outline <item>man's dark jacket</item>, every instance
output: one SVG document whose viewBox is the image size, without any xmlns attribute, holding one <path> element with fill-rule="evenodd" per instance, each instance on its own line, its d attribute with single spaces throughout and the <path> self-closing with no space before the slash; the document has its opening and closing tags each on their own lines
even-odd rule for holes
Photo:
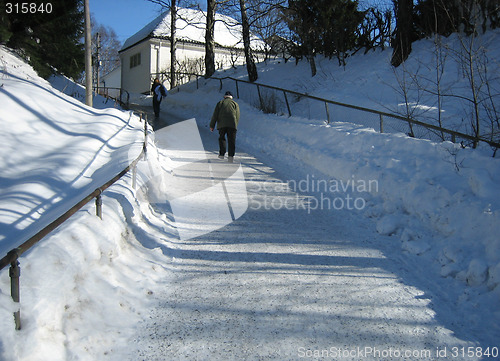
<svg viewBox="0 0 500 361">
<path fill-rule="evenodd" d="M 237 129 L 238 124 L 240 116 L 240 112 L 238 104 L 230 97 L 227 97 L 222 100 L 218 102 L 215 108 L 210 124 L 210 128 L 215 128 L 215 124 L 217 123 L 217 129 L 226 128 L 230 128 Z"/>
</svg>

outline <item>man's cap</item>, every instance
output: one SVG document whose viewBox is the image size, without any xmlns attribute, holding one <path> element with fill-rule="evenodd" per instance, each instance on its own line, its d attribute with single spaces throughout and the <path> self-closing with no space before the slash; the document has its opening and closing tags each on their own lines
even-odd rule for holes
<svg viewBox="0 0 500 361">
<path fill-rule="evenodd" d="M 226 91 L 225 96 L 232 96 L 232 93 L 230 91 Z"/>
</svg>

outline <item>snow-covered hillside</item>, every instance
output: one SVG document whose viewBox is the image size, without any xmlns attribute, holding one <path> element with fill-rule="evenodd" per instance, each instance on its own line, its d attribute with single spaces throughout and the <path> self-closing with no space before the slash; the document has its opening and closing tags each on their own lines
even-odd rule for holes
<svg viewBox="0 0 500 361">
<path fill-rule="evenodd" d="M 481 134 L 491 133 L 491 124 L 489 116 L 500 116 L 492 108 L 500 103 L 500 49 L 497 44 L 500 37 L 500 29 L 495 29 L 472 39 L 454 34 L 448 38 L 426 39 L 414 43 L 411 55 L 405 63 L 396 69 L 390 66 L 391 50 L 383 51 L 379 49 L 364 54 L 360 52 L 347 60 L 347 67 L 339 67 L 335 61 L 327 58 L 316 58 L 317 76 L 311 77 L 308 63 L 302 60 L 297 66 L 293 59 L 284 64 L 282 60 L 260 67 L 259 83 L 281 87 L 319 97 L 396 114 L 407 115 L 422 122 L 438 125 L 438 114 L 441 113 L 441 127 L 466 133 L 472 134 L 471 118 L 473 110 L 471 100 L 473 96 L 469 79 L 471 75 L 465 57 L 470 56 L 474 61 L 475 91 L 478 98 L 494 95 L 493 104 L 483 100 L 478 107 L 483 120 Z M 324 104 L 302 102 L 302 107 L 291 104 L 296 113 L 317 119 L 326 119 Z M 339 107 L 331 106 L 331 116 L 336 120 L 351 121 L 352 112 Z M 233 75 L 229 70 L 223 76 Z M 408 111 L 405 105 L 405 97 L 408 102 Z M 400 127 L 402 131 L 407 132 L 406 127 Z M 237 76 L 244 77 L 244 73 L 240 72 Z M 488 107 L 490 114 L 485 114 Z M 379 119 L 375 117 L 375 124 Z"/>
<path fill-rule="evenodd" d="M 15 332 L 11 313 L 18 307 L 10 300 L 8 270 L 0 272 L 0 350 L 4 360 L 138 360 L 138 355 L 175 355 L 175 359 L 253 359 L 307 359 L 306 345 L 320 347 L 339 335 L 347 348 L 364 342 L 374 347 L 425 347 L 435 351 L 441 341 L 451 346 L 498 347 L 500 316 L 500 162 L 487 150 L 462 149 L 457 145 L 410 138 L 403 134 L 380 134 L 371 129 L 351 123 L 335 122 L 327 125 L 311 111 L 312 119 L 264 114 L 245 101 L 239 101 L 242 113 L 237 141 L 237 153 L 248 177 L 249 203 L 248 216 L 233 227 L 187 242 L 179 239 L 170 213 L 162 213 L 140 195 L 150 169 L 169 169 L 169 160 L 161 148 L 161 131 L 149 138 L 148 162 L 144 162 L 137 190 L 133 190 L 129 174 L 104 193 L 103 221 L 95 217 L 91 203 L 21 259 L 21 314 L 24 329 Z M 28 234 L 34 221 L 48 219 L 82 193 L 113 175 L 141 151 L 143 125 L 129 111 L 91 109 L 55 90 L 6 49 L 1 49 L 0 101 L 2 105 L 0 212 L 2 253 L 9 250 Z M 259 81 L 336 100 L 387 110 L 400 103 L 386 52 L 353 56 L 345 70 L 326 60 L 319 60 L 319 76 L 311 80 L 305 62 L 259 64 Z M 212 110 L 222 95 L 218 82 L 208 82 L 197 91 L 194 85 L 168 97 L 162 105 L 167 123 L 172 112 L 183 119 L 196 118 L 204 142 L 215 137 L 207 129 Z M 289 204 L 275 201 L 291 198 L 293 192 L 310 198 L 298 212 L 290 213 Z M 245 322 L 264 318 L 262 335 Z M 245 68 L 218 74 L 245 78 Z M 413 57 L 424 53 L 425 43 L 415 44 Z M 304 292 L 287 287 L 292 282 L 299 282 Z M 240 336 L 250 334 L 249 343 L 243 345 Z M 218 279 L 220 289 L 211 285 L 210 277 Z M 255 303 L 262 294 L 267 302 Z M 333 318 L 335 325 L 320 323 Z M 457 359 L 482 359 L 476 355 Z M 154 318 L 167 311 L 166 319 Z M 461 108 L 449 103 L 449 111 Z"/>
</svg>

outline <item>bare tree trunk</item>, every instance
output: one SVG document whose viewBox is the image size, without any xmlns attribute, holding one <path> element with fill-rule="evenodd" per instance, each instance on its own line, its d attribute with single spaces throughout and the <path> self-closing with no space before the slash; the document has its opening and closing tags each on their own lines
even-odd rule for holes
<svg viewBox="0 0 500 361">
<path fill-rule="evenodd" d="M 391 62 L 393 66 L 397 67 L 407 59 L 412 49 L 412 27 L 413 23 L 412 19 L 413 7 L 413 0 L 393 0 L 396 8 L 396 28 L 395 32 L 396 34 Z"/>
<path fill-rule="evenodd" d="M 176 85 L 176 41 L 177 43 L 176 36 L 176 23 L 177 15 L 176 0 L 171 0 L 170 12 L 171 18 L 171 31 L 170 40 L 171 44 L 170 49 L 171 58 L 170 65 L 170 89 L 173 89 Z"/>
<path fill-rule="evenodd" d="M 311 71 L 311 76 L 313 77 L 317 74 L 317 70 L 315 62 L 315 58 L 314 55 L 310 54 L 308 55 L 306 55 L 306 57 L 309 63 Z"/>
<path fill-rule="evenodd" d="M 215 18 L 215 14 L 216 0 L 207 0 L 207 18 L 205 38 L 205 78 L 209 78 L 211 76 L 215 73 L 215 50 L 214 34 Z"/>
<path fill-rule="evenodd" d="M 254 59 L 253 58 L 251 46 L 250 41 L 250 28 L 246 8 L 245 0 L 240 0 L 240 7 L 242 22 L 243 39 L 247 70 L 250 82 L 254 82 L 258 79 L 258 75 Z"/>
<path fill-rule="evenodd" d="M 473 117 L 472 126 L 476 139 L 473 144 L 473 148 L 476 148 L 478 144 L 478 140 L 480 136 L 480 122 L 479 105 L 480 101 L 478 95 L 478 89 L 480 89 L 482 85 L 476 79 L 476 73 L 475 64 L 477 61 L 474 46 L 475 35 L 471 34 L 470 47 L 467 51 L 467 58 L 466 62 L 468 70 L 468 77 L 470 85 L 472 96 L 473 112 Z"/>
</svg>

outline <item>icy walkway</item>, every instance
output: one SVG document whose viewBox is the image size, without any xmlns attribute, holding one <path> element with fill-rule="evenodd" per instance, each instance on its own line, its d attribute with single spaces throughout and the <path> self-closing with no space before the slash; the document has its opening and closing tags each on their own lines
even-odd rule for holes
<svg viewBox="0 0 500 361">
<path fill-rule="evenodd" d="M 387 256 L 377 244 L 384 241 L 354 213 L 346 211 L 304 209 L 304 196 L 292 191 L 278 173 L 250 154 L 237 152 L 237 157 L 243 167 L 250 206 L 244 215 L 225 227 L 193 239 L 184 240 L 172 229 L 167 237 L 146 245 L 151 248 L 159 247 L 165 256 L 165 265 L 170 275 L 154 292 L 156 305 L 141 326 L 142 334 L 137 337 L 138 360 L 292 360 L 315 359 L 355 360 L 403 360 L 470 359 L 452 355 L 460 347 L 474 345 L 454 337 L 452 332 L 439 322 L 425 292 L 404 281 L 412 271 L 396 254 Z M 216 135 L 202 129 L 201 133 L 209 165 L 216 166 L 222 163 L 216 156 Z M 200 174 L 188 174 L 193 183 L 205 178 L 205 167 L 199 167 Z M 171 213 L 162 219 L 172 218 Z"/>
</svg>

